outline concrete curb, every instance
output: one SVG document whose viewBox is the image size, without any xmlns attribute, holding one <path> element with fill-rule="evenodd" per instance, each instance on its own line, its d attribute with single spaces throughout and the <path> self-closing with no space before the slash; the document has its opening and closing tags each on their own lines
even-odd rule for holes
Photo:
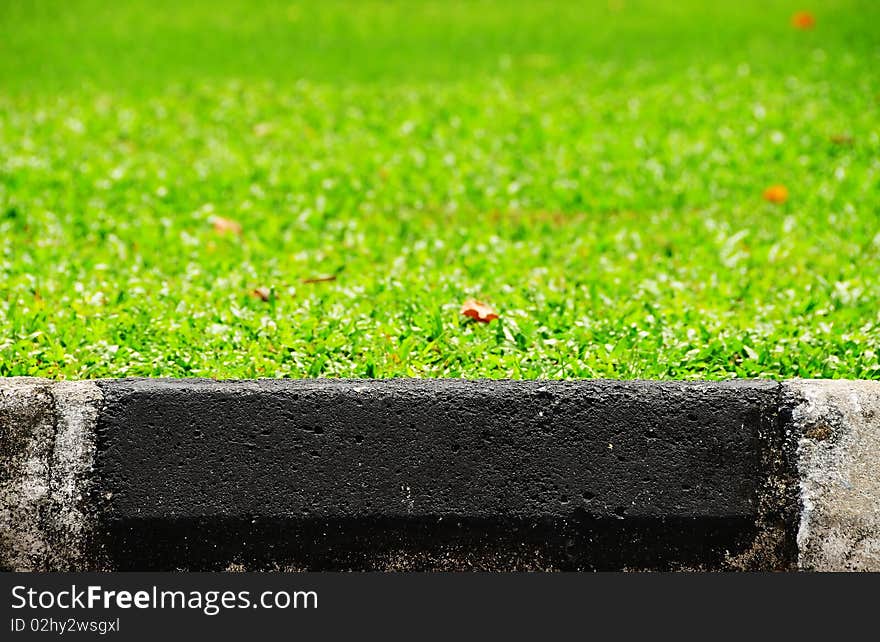
<svg viewBox="0 0 880 642">
<path fill-rule="evenodd" d="M 30 378 L 0 379 L 0 539 L 0 566 L 18 570 L 75 570 L 88 566 L 93 553 L 88 550 L 91 530 L 96 522 L 95 507 L 89 498 L 92 483 L 95 452 L 95 430 L 102 397 L 98 386 L 91 382 L 53 382 Z"/>
<path fill-rule="evenodd" d="M 880 481 L 872 472 L 880 452 L 880 382 L 809 381 L 663 382 L 630 381 L 288 380 L 234 381 L 184 380 L 124 380 L 61 383 L 37 379 L 0 379 L 0 566 L 9 570 L 422 569 L 579 569 L 880 570 Z"/>
<path fill-rule="evenodd" d="M 784 385 L 786 405 L 792 410 L 792 423 L 796 431 L 801 508 L 797 538 L 800 568 L 821 571 L 880 571 L 880 413 L 880 382 L 848 381 L 794 381 Z"/>
</svg>

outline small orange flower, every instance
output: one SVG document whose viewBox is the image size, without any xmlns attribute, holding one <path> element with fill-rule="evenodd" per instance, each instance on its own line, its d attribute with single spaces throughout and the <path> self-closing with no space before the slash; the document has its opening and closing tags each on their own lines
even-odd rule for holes
<svg viewBox="0 0 880 642">
<path fill-rule="evenodd" d="M 794 14 L 791 19 L 791 23 L 794 28 L 804 30 L 809 30 L 814 28 L 816 24 L 816 18 L 809 12 L 801 11 Z"/>
<path fill-rule="evenodd" d="M 232 233 L 238 235 L 242 233 L 242 228 L 241 224 L 234 220 L 217 216 L 212 218 L 211 221 L 214 231 L 218 234 L 223 235 Z"/>
<path fill-rule="evenodd" d="M 782 204 L 788 200 L 789 193 L 787 188 L 783 185 L 777 185 L 773 185 L 764 190 L 763 197 L 766 201 L 777 204 Z"/>
<path fill-rule="evenodd" d="M 461 314 L 474 319 L 480 322 L 486 323 L 499 318 L 498 313 L 491 307 L 481 302 L 474 299 L 469 299 L 462 304 Z"/>
</svg>

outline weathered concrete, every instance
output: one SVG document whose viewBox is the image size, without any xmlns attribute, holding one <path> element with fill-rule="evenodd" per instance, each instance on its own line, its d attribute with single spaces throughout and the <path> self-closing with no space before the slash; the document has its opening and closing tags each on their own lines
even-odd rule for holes
<svg viewBox="0 0 880 642">
<path fill-rule="evenodd" d="M 60 382 L 23 378 L 0 380 L 0 568 L 22 570 L 290 568 L 303 569 L 749 569 L 880 570 L 880 382 L 817 381 L 708 383 L 615 381 L 542 382 L 431 380 L 359 381 L 325 380 L 292 381 L 122 380 L 91 382 Z"/>
<path fill-rule="evenodd" d="M 54 439 L 54 410 L 48 382 L 40 379 L 17 378 L 13 379 L 0 379 L 0 501 L 0 568 L 20 570 L 39 570 L 51 556 L 51 546 L 46 540 L 42 522 L 49 504 L 49 466 Z"/>
<path fill-rule="evenodd" d="M 779 385 L 767 382 L 702 383 L 581 381 L 576 382 L 417 380 L 377 381 L 251 381 L 239 382 L 132 380 L 102 383 L 107 405 L 100 421 L 98 464 L 109 553 L 117 564 L 205 567 L 236 561 L 251 567 L 279 563 L 316 568 L 377 568 L 385 558 L 427 559 L 454 550 L 483 550 L 488 560 L 518 549 L 547 566 L 571 568 L 722 566 L 729 560 L 748 567 L 752 558 L 777 568 L 786 562 L 754 553 L 764 482 L 764 437 L 773 432 Z"/>
<path fill-rule="evenodd" d="M 804 569 L 822 571 L 880 571 L 880 382 L 854 381 L 818 381 L 802 380 L 783 383 L 784 402 L 791 415 L 792 438 L 796 441 L 802 507 L 797 538 L 799 549 L 799 566 Z"/>
<path fill-rule="evenodd" d="M 100 389 L 92 382 L 54 382 L 33 378 L 0 379 L 0 523 L 0 568 L 20 570 L 74 570 L 83 568 L 85 558 L 94 556 L 95 550 L 89 550 L 89 534 L 96 521 L 88 496 L 92 479 L 95 428 L 102 399 Z"/>
<path fill-rule="evenodd" d="M 100 543 L 93 541 L 93 531 L 99 519 L 95 502 L 91 496 L 95 491 L 94 465 L 96 453 L 96 429 L 103 402 L 102 391 L 93 381 L 58 382 L 52 388 L 55 405 L 56 424 L 55 441 L 51 465 L 51 484 L 53 507 L 51 520 L 54 548 L 63 550 L 63 560 L 56 563 L 53 567 L 68 570 L 96 567 L 101 557 Z"/>
</svg>

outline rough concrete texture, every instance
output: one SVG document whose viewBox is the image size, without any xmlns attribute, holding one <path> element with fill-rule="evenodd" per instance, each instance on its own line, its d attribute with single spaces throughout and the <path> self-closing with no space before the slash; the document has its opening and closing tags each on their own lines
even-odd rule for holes
<svg viewBox="0 0 880 642">
<path fill-rule="evenodd" d="M 0 568 L 9 570 L 216 569 L 786 569 L 796 560 L 807 570 L 880 570 L 880 382 L 827 381 L 686 383 L 682 382 L 345 381 L 246 381 L 240 382 L 141 380 L 66 382 L 0 378 Z"/>
<path fill-rule="evenodd" d="M 799 565 L 803 569 L 821 571 L 880 571 L 880 382 L 856 381 L 821 381 L 801 380 L 783 383 L 783 401 L 791 414 L 792 439 L 796 441 L 800 485 L 801 513 L 798 533 Z"/>
<path fill-rule="evenodd" d="M 54 382 L 33 378 L 0 379 L 0 523 L 0 569 L 25 571 L 60 570 L 82 570 L 87 567 L 86 558 L 94 559 L 95 550 L 90 548 L 89 533 L 95 521 L 88 496 L 94 457 L 94 433 L 102 397 L 99 388 L 92 382 Z"/>
<path fill-rule="evenodd" d="M 224 568 L 233 562 L 251 568 L 290 566 L 300 568 L 421 568 L 450 557 L 461 567 L 500 567 L 607 568 L 669 568 L 743 566 L 782 567 L 786 561 L 751 553 L 759 536 L 767 435 L 774 432 L 779 385 L 769 382 L 457 381 L 212 381 L 124 380 L 102 383 L 106 404 L 99 423 L 97 460 L 105 540 L 113 565 L 123 568 Z"/>
<path fill-rule="evenodd" d="M 52 523 L 55 548 L 61 547 L 64 551 L 63 564 L 56 563 L 55 567 L 63 566 L 67 569 L 80 569 L 95 565 L 100 558 L 99 544 L 92 541 L 92 532 L 98 518 L 91 495 L 95 489 L 93 474 L 96 451 L 96 428 L 103 401 L 102 391 L 94 382 L 80 381 L 76 382 L 58 382 L 51 389 L 55 400 L 56 426 L 54 449 L 52 453 L 51 473 L 53 510 Z"/>
<path fill-rule="evenodd" d="M 41 525 L 49 504 L 49 466 L 54 439 L 54 412 L 49 382 L 37 379 L 16 378 L 0 380 L 0 469 L 2 473 L 0 480 L 0 564 L 6 570 L 40 570 L 52 551 Z"/>
</svg>

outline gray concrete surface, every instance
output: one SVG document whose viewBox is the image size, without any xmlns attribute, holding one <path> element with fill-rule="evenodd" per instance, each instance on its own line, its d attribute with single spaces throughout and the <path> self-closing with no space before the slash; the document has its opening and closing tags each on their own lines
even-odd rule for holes
<svg viewBox="0 0 880 642">
<path fill-rule="evenodd" d="M 792 438 L 796 440 L 800 487 L 801 510 L 798 530 L 799 566 L 805 570 L 826 571 L 880 571 L 880 382 L 800 380 L 783 383 L 784 402 L 791 410 Z"/>
<path fill-rule="evenodd" d="M 50 565 L 51 547 L 44 532 L 42 516 L 49 507 L 49 466 L 54 439 L 54 410 L 48 382 L 36 379 L 17 378 L 0 380 L 0 469 L 0 559 L 3 567 L 18 570 L 37 570 Z"/>
<path fill-rule="evenodd" d="M 765 382 L 513 381 L 406 380 L 384 381 L 285 381 L 131 380 L 60 382 L 22 378 L 0 380 L 0 567 L 10 570 L 191 569 L 733 569 L 880 570 L 880 382 L 814 381 Z"/>
<path fill-rule="evenodd" d="M 89 534 L 96 521 L 89 494 L 93 480 L 94 442 L 97 419 L 102 400 L 100 389 L 92 382 L 54 382 L 33 378 L 0 379 L 0 519 L 0 566 L 18 570 L 76 570 L 83 567 L 85 558 L 94 556 L 89 550 Z"/>
</svg>

